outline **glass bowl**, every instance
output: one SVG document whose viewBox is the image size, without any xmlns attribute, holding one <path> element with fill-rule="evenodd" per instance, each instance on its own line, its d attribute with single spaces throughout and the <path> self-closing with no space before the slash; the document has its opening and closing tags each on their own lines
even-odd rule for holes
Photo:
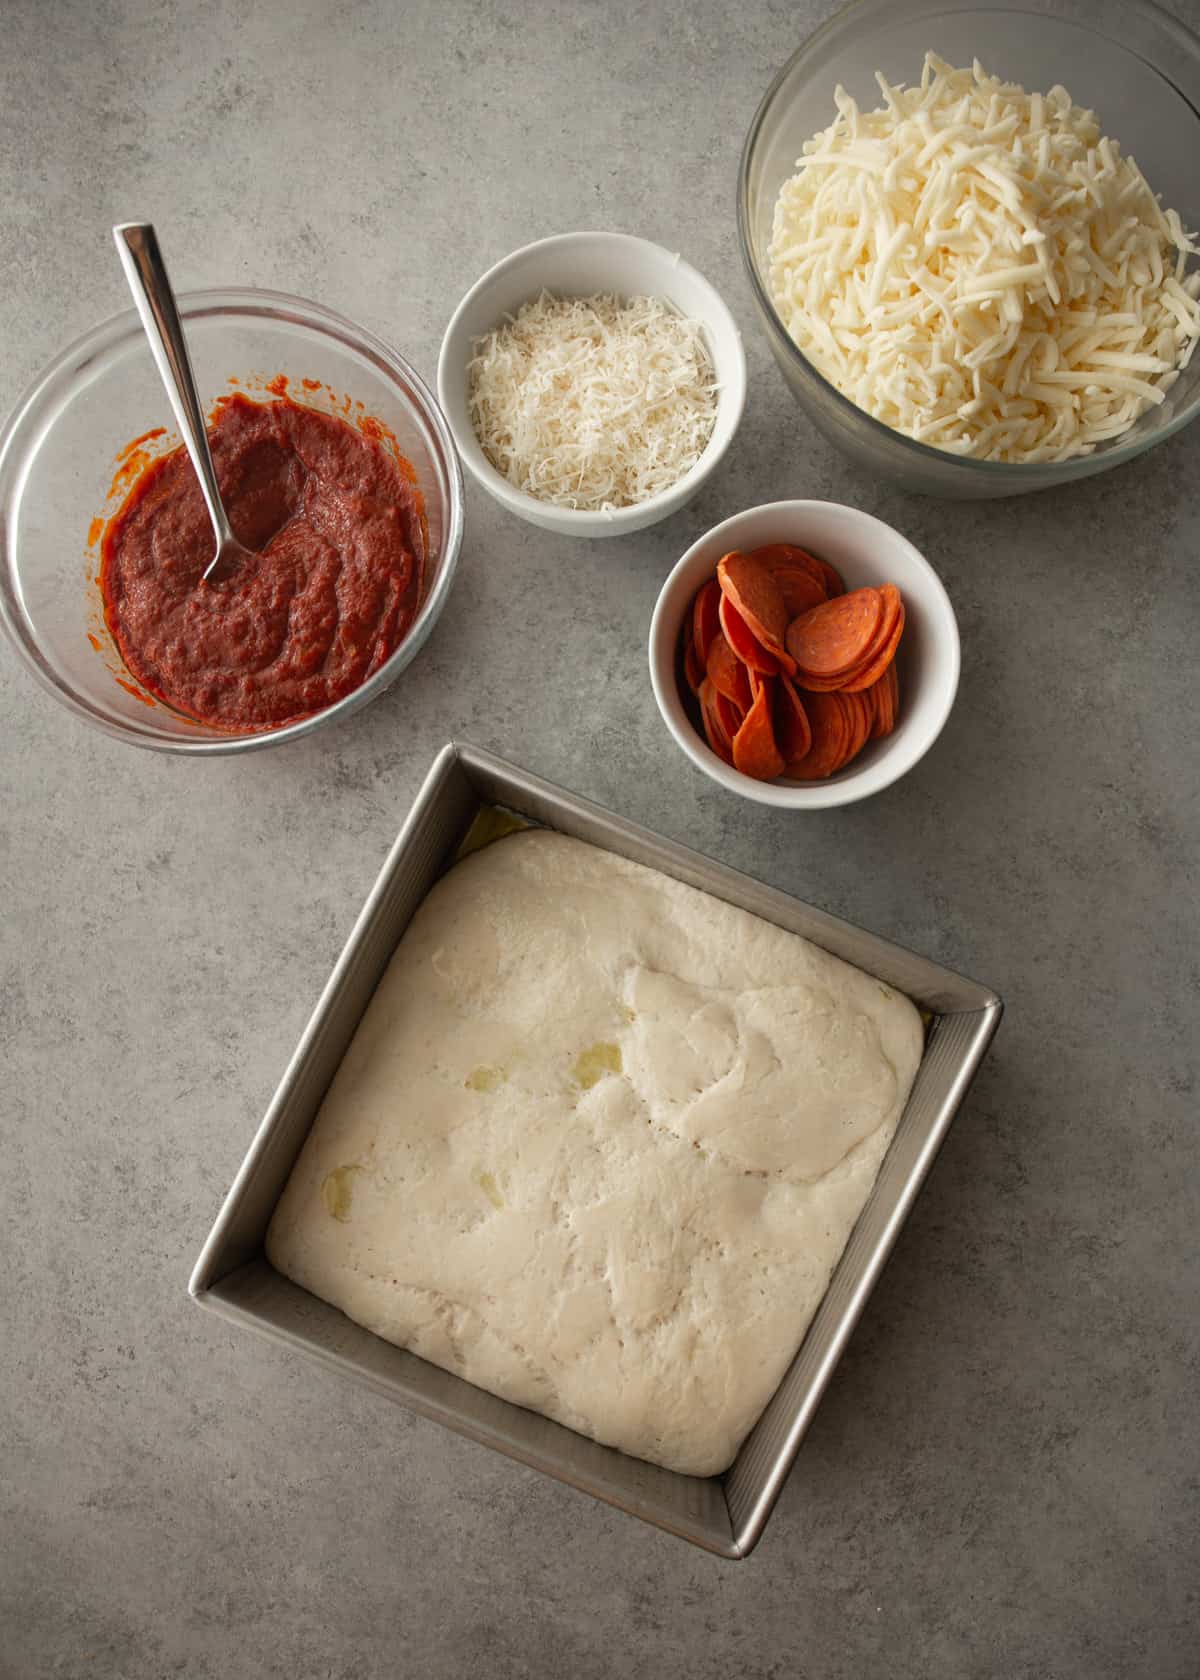
<svg viewBox="0 0 1200 1680">
<path fill-rule="evenodd" d="M 1200 226 L 1200 40 L 1176 19 L 1145 0 L 987 0 L 975 5 L 943 0 L 855 0 L 818 30 L 778 73 L 754 116 L 742 153 L 738 195 L 739 237 L 760 319 L 791 392 L 825 436 L 860 465 L 912 491 L 961 499 L 1007 496 L 1083 479 L 1130 460 L 1187 424 L 1200 408 L 1200 353 L 1168 392 L 1164 403 L 1141 416 L 1131 431 L 1084 457 L 1053 463 L 1013 464 L 963 458 L 915 441 L 875 420 L 829 384 L 791 340 L 770 299 L 767 253 L 778 190 L 795 169 L 805 141 L 834 120 L 833 88 L 840 82 L 867 109 L 881 104 L 875 73 L 910 84 L 918 80 L 925 53 L 931 49 L 953 64 L 968 65 L 977 57 L 989 73 L 1043 92 L 1061 82 L 1079 105 L 1095 109 L 1103 131 L 1135 157 L 1152 188 L 1192 231 Z"/>
<path fill-rule="evenodd" d="M 240 732 L 218 729 L 179 715 L 141 690 L 122 662 L 104 621 L 98 578 L 100 533 L 147 457 L 178 446 L 177 433 L 143 436 L 169 423 L 171 414 L 138 318 L 132 308 L 96 327 L 67 348 L 22 397 L 0 436 L 0 617 L 21 658 L 46 688 L 75 714 L 123 741 L 173 753 L 214 754 L 257 749 L 301 737 L 368 704 L 392 683 L 420 651 L 446 602 L 456 566 L 463 528 L 463 481 L 451 434 L 430 391 L 397 352 L 365 330 L 312 302 L 268 291 L 243 289 L 182 293 L 179 302 L 203 408 L 236 389 L 263 400 L 285 380 L 291 398 L 354 421 L 368 416 L 385 428 L 414 469 L 425 504 L 429 545 L 426 596 L 408 635 L 383 666 L 360 687 L 324 710 L 272 729 Z"/>
</svg>

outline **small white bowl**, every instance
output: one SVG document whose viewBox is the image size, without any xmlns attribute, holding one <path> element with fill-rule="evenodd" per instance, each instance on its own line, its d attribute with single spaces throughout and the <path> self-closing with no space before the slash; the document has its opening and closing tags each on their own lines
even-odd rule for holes
<svg viewBox="0 0 1200 1680">
<path fill-rule="evenodd" d="M 650 674 L 657 704 L 675 741 L 694 764 L 721 786 L 761 803 L 793 810 L 813 810 L 851 803 L 881 791 L 913 767 L 934 743 L 952 709 L 959 679 L 960 645 L 954 611 L 944 588 L 930 564 L 907 539 L 877 518 L 843 504 L 796 500 L 767 504 L 733 515 L 697 540 L 672 569 L 657 600 L 649 635 Z M 892 735 L 871 741 L 843 771 L 821 782 L 757 781 L 726 765 L 710 748 L 687 714 L 679 686 L 678 646 L 684 618 L 700 585 L 714 574 L 718 560 L 733 549 L 748 550 L 774 542 L 795 543 L 834 564 L 850 589 L 893 581 L 901 592 L 907 613 L 897 659 L 901 708 Z"/>
<path fill-rule="evenodd" d="M 722 459 L 740 423 L 746 394 L 746 363 L 741 338 L 730 311 L 714 288 L 680 256 L 644 239 L 617 233 L 586 230 L 550 237 L 521 248 L 495 265 L 470 289 L 452 316 L 441 345 L 437 375 L 438 398 L 464 464 L 477 482 L 503 506 L 533 524 L 562 535 L 591 538 L 623 535 L 649 526 L 680 510 L 696 493 Z M 489 462 L 478 441 L 469 413 L 467 368 L 477 341 L 544 289 L 557 296 L 584 297 L 608 292 L 623 297 L 646 295 L 661 298 L 701 325 L 720 388 L 714 432 L 700 460 L 676 484 L 643 502 L 609 512 L 576 511 L 544 502 L 516 488 Z"/>
</svg>

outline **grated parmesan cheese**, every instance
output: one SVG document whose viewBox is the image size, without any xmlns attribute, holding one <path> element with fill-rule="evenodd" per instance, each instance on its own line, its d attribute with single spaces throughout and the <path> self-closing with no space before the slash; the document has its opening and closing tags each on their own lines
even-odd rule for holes
<svg viewBox="0 0 1200 1680">
<path fill-rule="evenodd" d="M 1064 461 L 1123 435 L 1149 406 L 1161 404 L 1200 337 L 1200 274 L 1186 272 L 1187 257 L 1199 250 L 1173 210 L 1164 211 L 1136 164 L 1060 86 L 1033 95 L 985 73 L 980 64 L 957 70 L 930 52 L 918 87 L 893 86 L 877 74 L 885 106 L 866 114 L 839 85 L 835 123 L 809 141 L 777 200 L 769 256 L 773 298 L 791 338 L 824 376 L 852 401 L 889 426 L 933 446 L 976 458 L 1013 462 Z"/>
<path fill-rule="evenodd" d="M 622 301 L 610 295 L 560 300 L 544 292 L 479 341 L 468 369 L 470 413 L 478 439 L 491 464 L 514 486 L 548 503 L 576 510 L 609 511 L 639 503 L 675 484 L 701 458 L 716 419 L 718 387 L 699 324 L 682 316 L 660 300 L 644 296 Z"/>
</svg>

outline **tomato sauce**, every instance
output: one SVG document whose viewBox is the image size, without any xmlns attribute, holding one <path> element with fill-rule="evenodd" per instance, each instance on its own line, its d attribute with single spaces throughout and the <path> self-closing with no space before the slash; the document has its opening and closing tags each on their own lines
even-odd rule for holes
<svg viewBox="0 0 1200 1680">
<path fill-rule="evenodd" d="M 344 420 L 283 399 L 262 404 L 237 393 L 223 400 L 208 433 L 217 477 L 234 532 L 257 558 L 201 583 L 216 545 L 191 463 L 182 447 L 144 467 L 104 534 L 100 574 L 106 623 L 132 676 L 167 705 L 208 724 L 239 731 L 270 728 L 324 709 L 357 688 L 385 662 L 407 634 L 421 602 L 426 554 L 423 504 L 409 465 Z"/>
</svg>

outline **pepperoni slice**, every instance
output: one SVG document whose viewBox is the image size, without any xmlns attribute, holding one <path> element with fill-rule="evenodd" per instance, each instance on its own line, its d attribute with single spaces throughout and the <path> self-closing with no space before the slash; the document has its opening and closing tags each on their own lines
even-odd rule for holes
<svg viewBox="0 0 1200 1680">
<path fill-rule="evenodd" d="M 886 641 L 870 658 L 869 662 L 858 669 L 854 675 L 843 683 L 843 688 L 848 692 L 859 691 L 870 687 L 881 677 L 892 664 L 904 629 L 905 617 L 904 603 L 900 602 L 894 622 Z"/>
<path fill-rule="evenodd" d="M 811 730 L 811 748 L 802 758 L 787 763 L 786 772 L 791 779 L 803 781 L 824 779 L 831 774 L 842 760 L 849 738 L 848 721 L 838 695 L 817 693 L 803 701 Z"/>
<path fill-rule="evenodd" d="M 876 715 L 872 738 L 884 737 L 894 731 L 898 710 L 898 685 L 895 661 L 866 693 L 874 696 Z"/>
<path fill-rule="evenodd" d="M 723 632 L 719 630 L 709 648 L 706 673 L 717 692 L 725 696 L 743 712 L 753 703 L 747 667 L 736 655 Z"/>
<path fill-rule="evenodd" d="M 718 612 L 721 597 L 719 586 L 715 578 L 707 581 L 697 593 L 693 606 L 693 634 L 698 661 L 702 668 L 706 665 L 709 647 L 720 627 Z"/>
<path fill-rule="evenodd" d="M 783 597 L 790 621 L 829 598 L 823 582 L 804 567 L 781 565 L 774 569 L 773 575 Z"/>
<path fill-rule="evenodd" d="M 722 594 L 737 611 L 760 643 L 777 658 L 785 670 L 791 666 L 785 645 L 789 616 L 779 587 L 768 566 L 739 551 L 732 551 L 718 561 L 717 578 Z"/>
<path fill-rule="evenodd" d="M 843 756 L 836 766 L 836 770 L 841 770 L 857 756 L 869 740 L 873 721 L 873 709 L 861 693 L 841 692 L 836 697 L 846 712 L 849 736 Z"/>
<path fill-rule="evenodd" d="M 877 689 L 874 685 L 870 688 L 860 692 L 858 697 L 865 706 L 868 720 L 868 740 L 874 738 L 876 724 L 879 716 L 878 707 Z"/>
<path fill-rule="evenodd" d="M 697 693 L 704 676 L 704 669 L 700 666 L 695 646 L 695 641 L 690 624 L 685 629 L 683 640 L 683 661 L 686 680 L 693 693 Z"/>
<path fill-rule="evenodd" d="M 803 671 L 798 674 L 797 682 L 804 690 L 853 692 L 872 687 L 895 656 L 905 624 L 905 611 L 899 591 L 892 584 L 885 584 L 879 591 L 883 604 L 883 614 L 878 631 L 863 657 L 850 669 L 825 678 L 815 676 Z"/>
<path fill-rule="evenodd" d="M 825 579 L 824 563 L 799 546 L 785 543 L 776 543 L 762 546 L 751 551 L 751 557 L 759 561 L 777 574 L 779 570 L 796 568 L 805 570 L 824 587 Z"/>
<path fill-rule="evenodd" d="M 872 738 L 876 714 L 876 706 L 868 691 L 855 693 L 852 697 L 858 701 L 863 711 L 866 732 L 864 744 Z"/>
<path fill-rule="evenodd" d="M 787 647 L 800 673 L 823 680 L 854 670 L 869 650 L 878 630 L 883 607 L 880 590 L 867 587 L 835 598 L 813 608 L 791 623 L 787 632 Z"/>
<path fill-rule="evenodd" d="M 865 649 L 855 668 L 855 674 L 874 661 L 892 635 L 902 603 L 899 591 L 893 584 L 883 584 L 878 591 L 881 601 L 881 614 L 878 626 L 869 646 Z"/>
<path fill-rule="evenodd" d="M 855 666 L 851 670 L 826 679 L 815 677 L 799 670 L 794 680 L 797 686 L 805 692 L 823 692 L 828 693 L 843 690 L 849 678 L 853 677 L 863 667 Z"/>
<path fill-rule="evenodd" d="M 831 598 L 843 595 L 846 591 L 844 582 L 840 574 L 834 566 L 823 560 L 817 561 L 822 569 L 827 594 Z"/>
<path fill-rule="evenodd" d="M 795 687 L 786 675 L 781 674 L 777 682 L 774 709 L 775 738 L 785 762 L 789 763 L 807 756 L 812 744 L 812 734 L 805 707 Z"/>
<path fill-rule="evenodd" d="M 714 687 L 713 708 L 715 717 L 721 732 L 731 745 L 749 708 L 740 706 Z"/>
<path fill-rule="evenodd" d="M 700 701 L 701 715 L 707 741 L 713 752 L 727 764 L 733 765 L 733 757 L 730 739 L 724 730 L 716 709 L 716 693 L 707 677 L 700 685 L 698 696 Z"/>
<path fill-rule="evenodd" d="M 893 661 L 886 673 L 890 691 L 890 719 L 889 732 L 894 729 L 899 710 L 899 700 L 898 673 L 895 661 Z"/>
<path fill-rule="evenodd" d="M 762 645 L 728 598 L 721 596 L 719 606 L 719 617 L 720 627 L 736 656 L 751 670 L 767 675 L 777 675 L 781 668 L 780 661 Z"/>
<path fill-rule="evenodd" d="M 845 593 L 845 586 L 840 574 L 830 563 L 811 554 L 796 545 L 780 543 L 763 546 L 750 552 L 753 557 L 760 559 L 776 573 L 777 579 L 782 569 L 797 566 L 810 572 L 816 582 L 820 583 L 826 596 L 830 598 Z"/>
<path fill-rule="evenodd" d="M 761 678 L 752 704 L 733 739 L 733 765 L 743 774 L 759 780 L 772 780 L 782 774 L 786 764 L 776 742 L 772 718 L 772 690 L 774 685 L 769 678 Z"/>
<path fill-rule="evenodd" d="M 863 692 L 863 697 L 871 703 L 873 713 L 871 738 L 875 739 L 883 737 L 890 733 L 894 721 L 891 709 L 891 686 L 886 672 L 871 687 Z"/>
</svg>

